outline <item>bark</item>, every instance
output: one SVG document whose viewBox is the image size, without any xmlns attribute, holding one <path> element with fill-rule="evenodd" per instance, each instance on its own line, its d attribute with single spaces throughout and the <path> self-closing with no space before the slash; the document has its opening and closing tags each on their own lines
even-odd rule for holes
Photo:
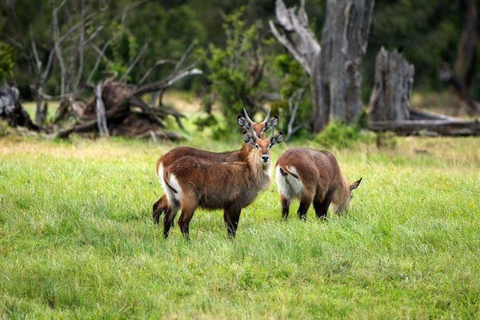
<svg viewBox="0 0 480 320">
<path fill-rule="evenodd" d="M 103 85 L 102 81 L 100 81 L 95 88 L 96 105 L 97 119 L 97 123 L 100 134 L 109 137 L 109 132 L 107 124 L 107 121 L 105 113 L 105 106 L 102 97 Z"/>
<path fill-rule="evenodd" d="M 476 51 L 478 36 L 478 16 L 476 0 L 465 0 L 465 25 L 457 47 L 457 54 L 454 69 L 455 73 L 463 82 L 466 88 L 470 88 L 475 74 L 476 64 Z"/>
<path fill-rule="evenodd" d="M 326 20 L 322 34 L 322 53 L 319 57 L 320 61 L 319 66 L 322 73 L 321 82 L 319 89 L 320 109 L 318 113 L 324 115 L 315 123 L 314 131 L 318 132 L 333 119 L 343 120 L 347 123 L 353 123 L 362 108 L 361 93 L 361 68 L 366 51 L 374 4 L 374 0 L 327 0 L 327 7 Z"/>
<path fill-rule="evenodd" d="M 405 121 L 397 122 L 386 121 L 370 123 L 370 129 L 374 131 L 392 131 L 400 135 L 431 135 L 454 136 L 476 136 L 480 135 L 480 122 L 476 121 L 462 121 L 440 120 L 409 120 Z"/>
<path fill-rule="evenodd" d="M 331 121 L 335 119 L 353 124 L 362 107 L 361 94 L 361 69 L 366 51 L 374 3 L 374 0 L 328 0 L 326 19 L 322 34 L 321 47 L 315 37 L 308 27 L 308 18 L 303 7 L 303 2 L 297 13 L 294 8 L 287 9 L 282 0 L 276 0 L 276 8 L 277 26 L 270 20 L 270 28 L 276 37 L 302 66 L 305 71 L 310 75 L 313 108 L 312 117 L 312 126 L 315 133 L 319 132 Z"/>
<path fill-rule="evenodd" d="M 293 8 L 287 9 L 286 6 L 282 0 L 276 0 L 276 15 L 278 22 L 278 30 L 275 24 L 271 20 L 269 23 L 273 34 L 301 65 L 306 72 L 311 75 L 316 58 L 320 53 L 320 46 L 315 36 L 308 27 L 308 17 L 302 5 L 298 12 Z"/>
<path fill-rule="evenodd" d="M 382 46 L 376 57 L 375 65 L 374 88 L 371 97 L 368 113 L 369 121 L 373 122 L 378 121 L 402 121 L 410 119 L 410 101 L 414 78 L 414 66 L 408 63 L 398 51 L 388 52 Z"/>
</svg>

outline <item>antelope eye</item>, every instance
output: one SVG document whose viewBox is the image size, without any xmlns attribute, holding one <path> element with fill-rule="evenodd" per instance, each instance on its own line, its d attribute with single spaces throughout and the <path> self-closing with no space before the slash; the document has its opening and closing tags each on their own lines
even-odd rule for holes
<svg viewBox="0 0 480 320">
<path fill-rule="evenodd" d="M 257 143 L 255 146 L 256 149 L 259 149 L 260 147 Z"/>
</svg>

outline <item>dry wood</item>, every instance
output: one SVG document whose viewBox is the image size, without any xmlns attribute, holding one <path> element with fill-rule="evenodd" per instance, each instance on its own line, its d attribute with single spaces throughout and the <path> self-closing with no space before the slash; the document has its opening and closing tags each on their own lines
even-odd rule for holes
<svg viewBox="0 0 480 320">
<path fill-rule="evenodd" d="M 414 67 L 405 60 L 402 54 L 397 51 L 389 52 L 382 46 L 376 57 L 375 65 L 374 88 L 371 97 L 368 111 L 369 120 L 373 122 L 380 121 L 402 121 L 410 119 L 410 101 L 414 78 Z"/>
<path fill-rule="evenodd" d="M 315 133 L 319 132 L 332 120 L 336 119 L 351 123 L 355 120 L 361 109 L 361 68 L 366 50 L 374 3 L 374 0 L 328 0 L 326 19 L 322 34 L 322 41 L 320 45 L 308 26 L 308 19 L 302 1 L 299 9 L 296 13 L 294 8 L 287 9 L 282 0 L 276 0 L 276 15 L 278 24 L 269 23 L 273 34 L 302 66 L 305 71 L 310 75 L 313 111 L 312 116 L 312 126 Z"/>
<path fill-rule="evenodd" d="M 395 122 L 387 121 L 373 122 L 369 125 L 371 130 L 376 131 L 392 131 L 400 135 L 433 135 L 456 136 L 465 136 L 480 135 L 480 123 L 478 120 L 472 121 L 462 121 L 440 120 L 409 120 L 405 121 Z"/>
</svg>

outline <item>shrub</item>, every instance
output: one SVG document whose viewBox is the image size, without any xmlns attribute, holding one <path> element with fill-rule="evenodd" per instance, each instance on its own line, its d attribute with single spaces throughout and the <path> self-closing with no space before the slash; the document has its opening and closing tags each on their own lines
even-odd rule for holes
<svg viewBox="0 0 480 320">
<path fill-rule="evenodd" d="M 334 147 L 339 148 L 344 148 L 351 147 L 357 143 L 373 143 L 375 138 L 374 134 L 366 131 L 362 131 L 359 125 L 350 126 L 338 121 L 333 121 L 320 133 L 316 136 L 315 141 L 319 143 L 328 148 Z"/>
</svg>

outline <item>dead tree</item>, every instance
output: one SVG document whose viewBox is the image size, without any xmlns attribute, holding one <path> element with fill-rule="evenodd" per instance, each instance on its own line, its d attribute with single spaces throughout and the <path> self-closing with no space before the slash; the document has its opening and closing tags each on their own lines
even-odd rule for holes
<svg viewBox="0 0 480 320">
<path fill-rule="evenodd" d="M 369 124 L 370 129 L 374 131 L 392 131 L 401 135 L 446 135 L 455 136 L 480 135 L 480 123 L 477 121 L 464 121 L 459 119 L 413 109 L 410 106 L 410 101 L 414 78 L 414 67 L 403 58 L 402 54 L 396 51 L 392 52 L 388 52 L 382 47 L 376 56 L 374 87 L 370 100 L 370 105 L 368 110 Z"/>
<path fill-rule="evenodd" d="M 369 121 L 373 122 L 378 121 L 402 121 L 410 119 L 410 101 L 414 77 L 414 66 L 408 63 L 398 51 L 388 52 L 383 46 L 376 56 L 375 65 L 374 86 L 370 101 L 368 112 Z"/>
<path fill-rule="evenodd" d="M 19 90 L 15 87 L 2 86 L 0 89 L 0 119 L 5 120 L 11 127 L 22 126 L 34 131 L 39 131 L 40 128 L 33 123 L 28 114 L 22 106 L 20 102 L 20 97 Z"/>
<path fill-rule="evenodd" d="M 311 84 L 313 110 L 312 117 L 312 126 L 315 133 L 319 132 L 332 120 L 336 119 L 350 123 L 354 122 L 362 107 L 361 96 L 361 69 L 366 49 L 374 4 L 374 0 L 328 0 L 326 19 L 323 29 L 321 47 L 309 28 L 307 15 L 304 9 L 304 0 L 301 1 L 301 5 L 297 12 L 295 8 L 287 9 L 282 0 L 276 0 L 276 9 L 277 25 L 270 21 L 270 28 L 275 36 L 301 65 L 310 76 Z"/>
<path fill-rule="evenodd" d="M 81 133 L 98 131 L 105 134 L 116 135 L 120 135 L 130 137 L 148 137 L 153 136 L 164 139 L 178 140 L 182 138 L 180 134 L 162 132 L 162 130 L 165 126 L 163 119 L 165 116 L 164 110 L 158 108 L 154 108 L 143 101 L 142 96 L 147 93 L 164 92 L 178 81 L 188 76 L 202 74 L 201 70 L 193 68 L 178 71 L 165 80 L 157 81 L 135 88 L 124 83 L 115 81 L 111 78 L 101 85 L 97 85 L 96 90 L 96 95 L 89 100 L 83 109 L 81 118 L 74 124 L 57 132 L 56 137 L 62 138 L 66 138 L 72 133 Z M 98 102 L 103 103 L 103 108 L 98 106 Z"/>
<path fill-rule="evenodd" d="M 87 33 L 91 20 L 99 13 L 106 10 L 106 6 L 99 10 L 87 14 L 85 0 L 82 0 L 81 7 L 81 16 L 80 21 L 68 29 L 65 33 L 61 34 L 58 13 L 65 5 L 67 1 L 62 1 L 59 5 L 52 8 L 52 23 L 51 27 L 53 44 L 49 52 L 47 60 L 45 64 L 40 58 L 35 40 L 31 33 L 31 43 L 36 74 L 36 82 L 32 84 L 32 88 L 36 96 L 36 105 L 35 122 L 42 125 L 46 119 L 48 100 L 60 99 L 61 108 L 70 105 L 70 101 L 77 96 L 83 73 L 85 48 L 89 45 L 103 28 L 101 24 Z M 60 96 L 54 96 L 48 95 L 45 90 L 46 83 L 50 76 L 52 68 L 56 57 L 60 70 Z M 72 37 L 77 30 L 79 33 L 78 40 L 72 42 L 76 48 L 69 61 L 65 61 L 63 44 Z"/>
<path fill-rule="evenodd" d="M 457 50 L 456 59 L 453 70 L 444 62 L 439 68 L 439 74 L 441 81 L 445 82 L 450 85 L 461 102 L 465 106 L 466 110 L 469 115 L 476 115 L 480 114 L 480 103 L 474 100 L 469 91 L 472 84 L 476 69 L 478 34 L 478 11 L 476 0 L 464 0 L 465 4 L 465 24 L 457 46 Z"/>
</svg>

